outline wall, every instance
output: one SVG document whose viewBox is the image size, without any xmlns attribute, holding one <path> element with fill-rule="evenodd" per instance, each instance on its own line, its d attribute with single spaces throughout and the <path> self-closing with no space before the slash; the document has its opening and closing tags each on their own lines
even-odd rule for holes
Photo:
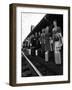
<svg viewBox="0 0 72 90">
<path fill-rule="evenodd" d="M 72 82 L 70 84 L 62 84 L 50 85 L 36 86 L 21 87 L 13 87 L 9 86 L 8 81 L 9 83 L 9 4 L 12 3 L 30 3 L 34 4 L 32 3 L 39 4 L 54 5 L 66 6 L 70 6 L 71 8 L 71 12 L 72 10 L 72 0 L 0 0 L 0 90 L 40 90 L 38 89 L 42 90 L 46 89 L 44 90 L 72 90 Z M 71 13 L 71 18 L 72 16 L 72 11 Z M 71 82 L 72 80 L 72 79 L 71 77 Z M 71 28 L 72 30 L 72 25 Z M 72 71 L 71 74 L 72 76 Z M 70 63 L 72 64 L 72 62 Z M 72 69 L 72 65 L 71 66 Z M 71 21 L 72 23 L 72 20 Z M 72 31 L 71 32 L 72 34 Z M 72 39 L 72 36 L 71 37 Z"/>
</svg>

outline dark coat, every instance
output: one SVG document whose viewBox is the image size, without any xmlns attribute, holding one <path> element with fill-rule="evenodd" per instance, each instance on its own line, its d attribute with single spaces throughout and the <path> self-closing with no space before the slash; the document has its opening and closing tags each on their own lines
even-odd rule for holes
<svg viewBox="0 0 72 90">
<path fill-rule="evenodd" d="M 42 51 L 45 51 L 45 33 L 42 33 L 41 36 L 40 40 L 41 42 L 41 47 Z"/>
<path fill-rule="evenodd" d="M 50 49 L 50 44 L 49 37 L 49 33 L 46 33 L 45 36 L 45 51 L 49 51 Z"/>
</svg>

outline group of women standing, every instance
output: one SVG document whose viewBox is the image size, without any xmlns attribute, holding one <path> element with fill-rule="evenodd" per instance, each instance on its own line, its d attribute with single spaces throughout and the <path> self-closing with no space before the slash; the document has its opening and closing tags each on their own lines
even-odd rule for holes
<svg viewBox="0 0 72 90">
<path fill-rule="evenodd" d="M 61 29 L 58 25 L 57 27 L 57 23 L 54 19 L 53 23 L 53 27 L 51 33 L 52 33 L 51 37 L 49 31 L 50 30 L 50 26 L 45 26 L 47 27 L 43 28 L 41 32 L 35 32 L 35 34 L 32 34 L 30 38 L 29 36 L 27 40 L 28 42 L 28 47 L 31 48 L 29 47 L 34 47 L 34 50 L 36 50 L 36 53 L 38 53 L 38 50 L 41 50 L 41 52 L 44 52 L 45 57 L 45 61 L 48 62 L 49 60 L 49 52 L 54 52 L 54 59 L 56 64 L 61 64 L 61 52 L 60 52 L 62 45 L 63 47 L 63 42 L 62 38 Z M 39 54 L 35 54 L 37 55 Z"/>
</svg>

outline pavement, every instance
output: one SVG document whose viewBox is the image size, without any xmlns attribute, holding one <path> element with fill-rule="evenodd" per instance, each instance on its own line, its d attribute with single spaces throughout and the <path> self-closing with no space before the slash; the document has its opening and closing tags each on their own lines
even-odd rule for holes
<svg viewBox="0 0 72 90">
<path fill-rule="evenodd" d="M 26 56 L 32 63 L 39 71 L 43 76 L 51 76 L 55 75 L 53 76 L 58 75 L 63 75 L 63 64 L 59 64 L 61 65 L 57 64 L 59 65 L 55 64 L 53 56 L 53 54 L 52 52 L 49 56 L 49 61 L 47 62 L 46 63 L 44 57 L 37 56 L 33 55 L 32 57 L 32 55 L 28 55 Z M 25 77 L 35 76 L 39 76 L 35 71 L 32 66 L 31 66 L 29 62 L 28 63 L 24 56 L 22 56 L 22 77 L 27 76 Z"/>
</svg>

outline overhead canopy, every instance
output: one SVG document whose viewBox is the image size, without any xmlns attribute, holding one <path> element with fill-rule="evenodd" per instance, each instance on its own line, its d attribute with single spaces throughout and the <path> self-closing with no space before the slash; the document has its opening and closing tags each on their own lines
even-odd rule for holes
<svg viewBox="0 0 72 90">
<path fill-rule="evenodd" d="M 49 32 L 51 32 L 53 27 L 53 21 L 56 20 L 59 27 L 60 26 L 61 27 L 61 31 L 63 34 L 63 15 L 61 13 L 60 15 L 56 14 L 46 14 L 38 24 L 34 27 L 33 32 L 32 30 L 26 38 L 30 36 L 30 35 L 35 33 L 36 32 L 41 32 L 43 28 L 46 28 L 44 27 L 49 26 L 50 28 Z"/>
</svg>

